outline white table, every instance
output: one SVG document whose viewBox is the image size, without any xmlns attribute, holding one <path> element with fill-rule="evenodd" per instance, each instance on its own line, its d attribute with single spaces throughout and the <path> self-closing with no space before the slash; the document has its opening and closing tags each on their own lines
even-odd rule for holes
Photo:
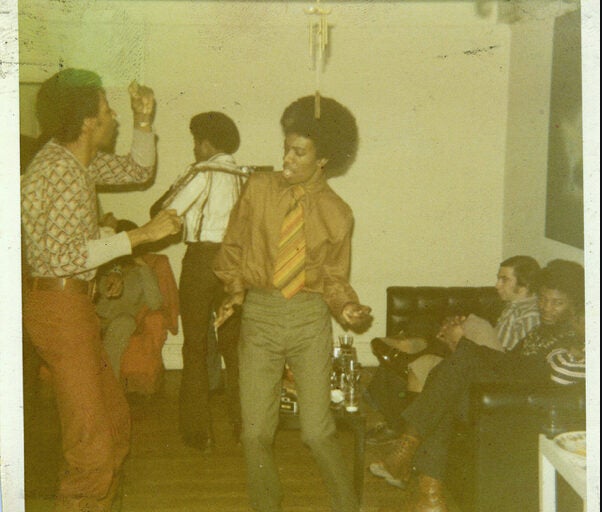
<svg viewBox="0 0 602 512">
<path fill-rule="evenodd" d="M 583 500 L 583 511 L 587 512 L 586 497 L 587 499 L 586 469 L 576 464 L 571 455 L 557 445 L 553 440 L 549 439 L 544 435 L 540 433 L 539 440 L 539 492 L 540 512 L 556 512 L 556 471 L 560 474 Z"/>
</svg>

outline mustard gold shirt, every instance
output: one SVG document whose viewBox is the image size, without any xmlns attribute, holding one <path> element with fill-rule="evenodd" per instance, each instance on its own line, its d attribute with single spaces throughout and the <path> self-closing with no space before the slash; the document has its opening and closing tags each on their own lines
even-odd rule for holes
<svg viewBox="0 0 602 512">
<path fill-rule="evenodd" d="M 282 221 L 293 201 L 292 188 L 283 178 L 281 172 L 262 172 L 251 175 L 238 202 L 232 211 L 222 245 L 214 264 L 215 273 L 224 283 L 226 292 L 230 294 L 240 293 L 252 288 L 275 290 L 272 280 Z M 304 211 L 304 227 L 306 239 L 306 283 L 303 291 L 320 293 L 334 316 L 338 318 L 344 306 L 350 302 L 359 303 L 358 296 L 348 282 L 350 263 L 350 243 L 353 218 L 351 208 L 327 185 L 325 178 L 317 182 L 303 185 L 305 193 L 301 199 Z"/>
</svg>

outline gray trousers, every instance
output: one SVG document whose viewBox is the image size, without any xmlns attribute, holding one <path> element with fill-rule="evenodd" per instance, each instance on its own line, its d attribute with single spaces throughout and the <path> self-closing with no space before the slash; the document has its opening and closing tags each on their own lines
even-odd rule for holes
<svg viewBox="0 0 602 512">
<path fill-rule="evenodd" d="M 288 363 L 294 375 L 297 389 L 302 440 L 309 446 L 320 470 L 331 498 L 332 509 L 336 512 L 356 512 L 359 507 L 353 487 L 350 471 L 343 462 L 339 444 L 336 438 L 336 429 L 330 408 L 330 383 L 332 340 L 330 314 L 320 294 L 302 292 L 287 300 L 275 291 L 249 290 L 243 308 L 239 357 L 240 367 L 240 390 L 243 425 L 242 440 L 246 457 L 249 491 L 253 509 L 260 512 L 281 512 L 282 490 L 272 448 L 279 417 L 279 402 L 284 364 Z"/>
<path fill-rule="evenodd" d="M 118 381 L 120 382 L 121 358 L 130 341 L 130 338 L 136 329 L 136 317 L 125 312 L 109 320 L 106 326 L 103 337 L 103 342 L 112 367 Z"/>
</svg>

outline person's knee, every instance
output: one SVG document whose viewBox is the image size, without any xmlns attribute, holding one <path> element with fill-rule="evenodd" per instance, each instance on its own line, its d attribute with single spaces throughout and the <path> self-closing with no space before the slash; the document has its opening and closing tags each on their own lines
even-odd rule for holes
<svg viewBox="0 0 602 512">
<path fill-rule="evenodd" d="M 302 441 L 313 450 L 321 450 L 326 445 L 330 444 L 333 440 L 335 436 L 336 430 L 334 426 L 318 427 L 309 427 L 302 430 L 301 437 Z"/>
<path fill-rule="evenodd" d="M 113 318 L 110 323 L 108 327 L 109 331 L 124 333 L 133 333 L 136 327 L 136 321 L 133 316 L 128 314 L 122 313 Z"/>
<path fill-rule="evenodd" d="M 244 425 L 241 435 L 241 442 L 247 447 L 264 447 L 271 446 L 274 438 L 273 434 L 263 429 L 255 427 L 251 424 L 250 426 Z"/>
</svg>

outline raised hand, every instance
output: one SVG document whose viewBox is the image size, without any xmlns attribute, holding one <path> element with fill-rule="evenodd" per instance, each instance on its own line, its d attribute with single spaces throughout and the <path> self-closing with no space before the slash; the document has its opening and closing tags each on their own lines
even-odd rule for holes
<svg viewBox="0 0 602 512">
<path fill-rule="evenodd" d="M 140 128 L 150 127 L 155 104 L 154 93 L 152 89 L 146 86 L 142 86 L 135 80 L 130 83 L 128 90 L 130 95 L 131 107 L 134 114 L 134 120 Z"/>
</svg>

